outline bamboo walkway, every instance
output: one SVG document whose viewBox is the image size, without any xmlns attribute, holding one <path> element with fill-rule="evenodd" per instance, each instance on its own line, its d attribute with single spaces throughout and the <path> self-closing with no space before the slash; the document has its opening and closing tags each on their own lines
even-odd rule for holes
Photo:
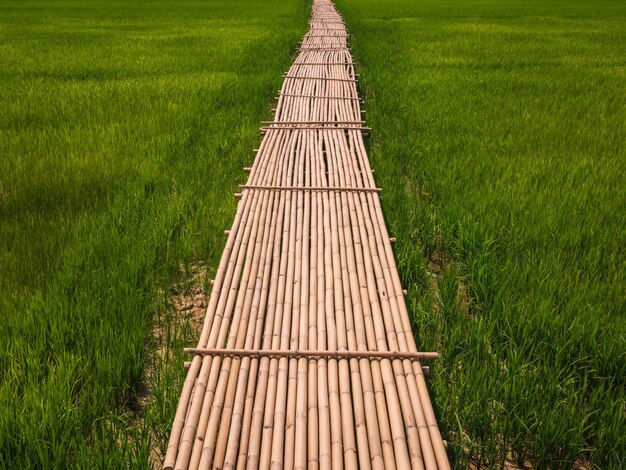
<svg viewBox="0 0 626 470">
<path fill-rule="evenodd" d="M 369 130 L 363 121 L 345 25 L 330 0 L 314 0 L 310 29 L 303 40 L 298 57 L 287 74 L 280 93 L 274 121 L 262 124 L 263 139 L 246 185 L 242 186 L 236 215 L 214 281 L 204 325 L 197 347 L 186 350 L 193 356 L 179 402 L 164 463 L 165 469 L 258 469 L 395 469 L 450 468 L 430 401 L 420 360 L 437 357 L 437 353 L 420 353 L 416 347 L 397 270 L 376 187 L 362 137 Z"/>
</svg>

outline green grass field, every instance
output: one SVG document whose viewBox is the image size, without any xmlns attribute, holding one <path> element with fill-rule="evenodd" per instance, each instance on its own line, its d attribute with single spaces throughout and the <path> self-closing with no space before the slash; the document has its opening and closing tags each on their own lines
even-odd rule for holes
<svg viewBox="0 0 626 470">
<path fill-rule="evenodd" d="M 442 427 L 453 448 L 453 458 L 461 467 L 468 463 L 499 467 L 504 460 L 537 468 L 571 468 L 575 463 L 615 469 L 626 467 L 626 255 L 626 47 L 626 4 L 622 2 L 459 1 L 337 0 L 352 34 L 351 42 L 359 63 L 368 121 L 374 130 L 370 156 L 383 192 L 384 208 L 392 234 L 398 238 L 397 255 L 413 304 L 417 336 L 424 349 L 440 349 L 444 357 L 434 368 L 432 385 Z M 444 265 L 437 279 L 439 302 L 433 306 L 434 282 L 428 271 L 437 271 Z"/>
<path fill-rule="evenodd" d="M 570 468 L 577 463 L 599 468 L 624 468 L 626 451 L 626 214 L 625 209 L 626 143 L 626 5 L 618 1 L 581 2 L 338 0 L 350 31 L 366 103 L 368 124 L 374 128 L 370 151 L 401 270 L 410 296 L 419 344 L 442 352 L 442 359 L 433 365 L 430 383 L 441 426 L 456 466 L 500 466 L 506 460 L 539 468 Z M 308 1 L 63 2 L 8 1 L 0 5 L 0 347 L 0 468 L 148 467 L 166 442 L 183 373 L 181 347 L 195 339 L 188 322 L 175 317 L 168 305 L 171 283 L 187 282 L 193 266 L 205 261 L 211 278 L 236 207 L 232 195 L 259 141 L 258 122 L 268 119 L 277 88 L 307 24 Z"/>
<path fill-rule="evenodd" d="M 180 322 L 173 322 L 166 306 L 170 283 L 181 279 L 179 264 L 189 267 L 201 260 L 215 269 L 224 240 L 222 231 L 230 226 L 236 206 L 232 194 L 245 175 L 240 169 L 252 161 L 252 148 L 257 146 L 259 121 L 270 118 L 269 108 L 306 26 L 308 7 L 305 1 L 223 2 L 214 0 L 170 2 L 3 2 L 0 6 L 0 261 L 0 468 L 104 468 L 149 467 L 150 450 L 164 445 L 176 404 L 183 357 L 177 354 L 168 368 L 152 364 L 163 356 L 153 355 L 152 330 L 160 330 L 164 347 L 183 348 L 176 340 L 194 339 Z M 145 371 L 155 369 L 150 378 L 152 401 L 141 407 Z"/>
</svg>

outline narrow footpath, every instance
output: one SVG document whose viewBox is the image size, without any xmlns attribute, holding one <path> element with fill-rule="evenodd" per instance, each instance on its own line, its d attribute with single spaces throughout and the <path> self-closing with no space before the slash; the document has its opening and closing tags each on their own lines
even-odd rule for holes
<svg viewBox="0 0 626 470">
<path fill-rule="evenodd" d="M 345 24 L 330 0 L 314 0 L 309 30 L 303 39 L 298 57 L 286 75 L 280 92 L 274 121 L 263 123 L 263 139 L 246 184 L 241 187 L 236 215 L 213 284 L 204 324 L 197 346 L 186 351 L 193 355 L 181 395 L 164 462 L 165 469 L 410 469 L 450 469 L 426 385 L 422 360 L 437 358 L 437 353 L 417 351 L 390 239 L 364 143 L 365 127 Z"/>
</svg>

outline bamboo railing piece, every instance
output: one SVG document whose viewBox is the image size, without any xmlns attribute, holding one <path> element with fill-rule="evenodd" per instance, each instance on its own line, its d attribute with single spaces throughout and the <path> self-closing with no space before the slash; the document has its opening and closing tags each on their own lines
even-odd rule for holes
<svg viewBox="0 0 626 470">
<path fill-rule="evenodd" d="M 417 350 L 395 259 L 380 204 L 380 188 L 376 187 L 363 139 L 366 128 L 346 28 L 330 0 L 313 0 L 309 32 L 302 39 L 299 54 L 286 76 L 278 95 L 274 120 L 262 123 L 263 138 L 241 190 L 232 227 L 224 232 L 227 239 L 211 290 L 204 324 L 196 347 L 184 350 L 191 355 L 164 459 L 165 469 L 375 469 L 450 469 L 424 376 L 423 360 L 436 359 L 437 353 Z"/>
</svg>

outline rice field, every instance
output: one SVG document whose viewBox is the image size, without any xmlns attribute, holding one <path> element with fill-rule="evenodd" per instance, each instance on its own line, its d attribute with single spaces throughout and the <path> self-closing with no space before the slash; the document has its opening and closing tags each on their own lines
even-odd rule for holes
<svg viewBox="0 0 626 470">
<path fill-rule="evenodd" d="M 626 125 L 626 6 L 620 1 L 574 2 L 336 0 L 348 26 L 369 125 L 374 129 L 369 151 L 390 232 L 397 240 L 395 251 L 413 316 L 418 349 L 439 351 L 443 357 L 433 365 L 429 385 L 451 460 L 459 468 L 500 468 L 504 462 L 535 468 L 624 468 L 626 451 L 626 301 L 625 159 Z M 198 267 L 207 266 L 200 286 L 207 291 L 224 244 L 223 230 L 231 224 L 236 204 L 232 197 L 257 144 L 259 123 L 270 118 L 273 99 L 305 30 L 310 4 L 304 1 L 248 1 L 49 2 L 5 1 L 0 6 L 0 355 L 0 468 L 149 467 L 162 457 L 182 383 L 182 348 L 198 340 L 193 321 L 170 306 L 174 286 L 198 286 Z"/>
<path fill-rule="evenodd" d="M 379 186 L 383 187 L 383 206 L 392 236 L 396 236 L 399 268 L 412 300 L 417 347 L 440 350 L 445 357 L 433 370 L 431 382 L 440 425 L 452 446 L 452 459 L 458 466 L 499 467 L 505 462 L 537 468 L 571 468 L 578 465 L 595 468 L 624 468 L 626 452 L 626 296 L 626 193 L 625 188 L 626 98 L 626 6 L 621 2 L 421 1 L 337 0 L 350 31 L 354 54 L 358 61 L 368 123 L 374 130 L 369 153 Z"/>
<path fill-rule="evenodd" d="M 185 286 L 199 262 L 206 263 L 208 283 L 224 243 L 223 230 L 230 224 L 235 206 L 232 193 L 245 176 L 240 169 L 252 160 L 252 148 L 258 144 L 258 122 L 271 116 L 269 106 L 306 26 L 309 5 L 302 1 L 238 2 L 57 2 L 15 1 L 0 5 L 0 255 L 0 468 L 148 468 L 152 451 L 165 446 L 183 371 L 182 347 L 195 338 L 188 318 L 174 318 L 168 302 L 173 281 Z M 176 354 L 165 366 L 171 347 Z"/>
</svg>

